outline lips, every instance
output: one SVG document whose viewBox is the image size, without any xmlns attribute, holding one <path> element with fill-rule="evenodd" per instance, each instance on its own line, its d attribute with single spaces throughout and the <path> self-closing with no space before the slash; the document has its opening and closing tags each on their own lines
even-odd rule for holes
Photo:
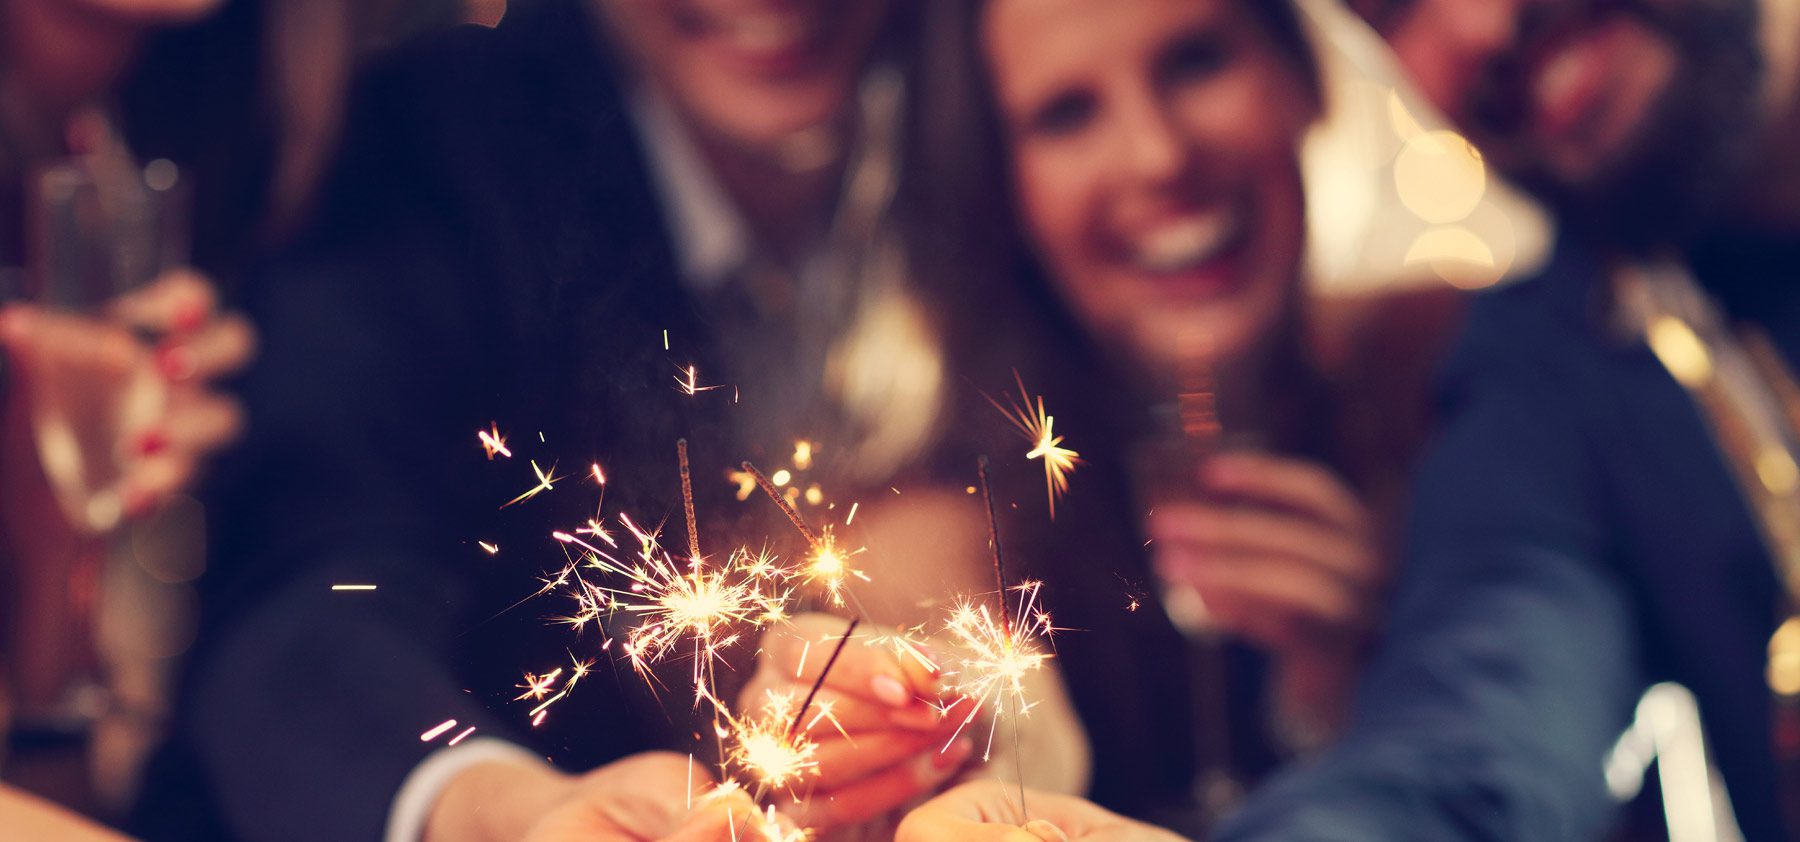
<svg viewBox="0 0 1800 842">
<path fill-rule="evenodd" d="M 827 6 L 807 3 L 734 3 L 724 4 L 696 5 L 693 9 L 694 28 L 714 46 L 722 58 L 741 70 L 754 73 L 777 74 L 805 70 L 824 53 L 829 40 L 829 20 L 832 16 Z"/>
<path fill-rule="evenodd" d="M 1152 274 L 1177 274 L 1193 272 L 1214 263 L 1237 244 L 1243 229 L 1241 213 L 1235 208 L 1220 207 L 1170 218 L 1144 228 L 1128 246 L 1129 260 L 1140 271 Z"/>
<path fill-rule="evenodd" d="M 1539 52 L 1530 84 L 1532 134 L 1546 147 L 1546 153 L 1571 168 L 1586 169 L 1616 153 L 1640 128 L 1653 103 L 1667 83 L 1672 65 L 1671 47 L 1641 21 L 1624 14 L 1616 14 L 1571 31 Z"/>
</svg>

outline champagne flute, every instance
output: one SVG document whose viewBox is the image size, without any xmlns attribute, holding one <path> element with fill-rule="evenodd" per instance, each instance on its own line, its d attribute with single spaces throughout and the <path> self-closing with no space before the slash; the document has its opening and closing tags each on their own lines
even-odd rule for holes
<svg viewBox="0 0 1800 842">
<path fill-rule="evenodd" d="M 27 280 L 33 301 L 49 310 L 105 320 L 107 307 L 122 294 L 148 283 L 162 272 L 183 262 L 186 223 L 180 172 L 171 162 L 158 160 L 140 168 L 118 144 L 110 144 L 95 152 L 40 167 L 31 182 Z M 48 354 L 21 377 L 30 391 L 32 429 L 44 473 L 69 523 L 95 535 L 112 531 L 125 515 L 121 483 L 136 455 L 123 445 L 154 422 L 163 410 L 167 388 L 155 365 L 151 337 L 133 334 L 127 358 L 102 365 L 67 354 Z"/>
</svg>

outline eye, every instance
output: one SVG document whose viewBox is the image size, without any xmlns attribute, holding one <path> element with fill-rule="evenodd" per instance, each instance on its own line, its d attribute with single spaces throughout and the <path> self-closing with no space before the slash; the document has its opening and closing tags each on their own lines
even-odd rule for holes
<svg viewBox="0 0 1800 842">
<path fill-rule="evenodd" d="M 1076 133 L 1091 122 L 1098 110 L 1098 99 L 1089 92 L 1076 90 L 1062 93 L 1053 97 L 1029 113 L 1026 123 L 1026 130 L 1033 134 L 1052 136 L 1063 136 Z"/>
<path fill-rule="evenodd" d="M 1222 37 L 1208 33 L 1197 33 L 1185 36 L 1170 44 L 1158 61 L 1158 75 L 1166 83 L 1176 83 L 1203 79 L 1216 73 L 1231 61 L 1231 47 Z"/>
</svg>

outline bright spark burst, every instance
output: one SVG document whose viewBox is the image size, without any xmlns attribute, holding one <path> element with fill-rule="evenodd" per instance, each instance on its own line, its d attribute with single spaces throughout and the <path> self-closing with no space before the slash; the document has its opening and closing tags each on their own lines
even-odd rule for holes
<svg viewBox="0 0 1800 842">
<path fill-rule="evenodd" d="M 947 688 L 960 697 L 943 708 L 945 714 L 965 703 L 970 707 L 957 730 L 958 735 L 973 722 L 983 710 L 1023 717 L 1034 706 L 1024 680 L 1052 657 L 1040 644 L 1040 639 L 1047 639 L 1054 630 L 1049 615 L 1038 603 L 1041 582 L 1027 581 L 1008 589 L 1017 594 L 1017 603 L 1012 615 L 995 616 L 988 603 L 960 600 L 953 608 L 943 628 L 953 641 L 955 654 L 943 672 Z M 989 732 L 987 753 L 991 753 L 992 741 L 994 729 Z"/>
<path fill-rule="evenodd" d="M 818 535 L 818 540 L 808 553 L 805 566 L 800 569 L 799 574 L 803 581 L 820 589 L 834 606 L 842 607 L 845 603 L 846 586 L 852 577 L 867 582 L 871 579 L 862 571 L 852 566 L 851 558 L 863 552 L 863 548 L 845 550 L 838 545 L 832 529 L 828 524 Z"/>
<path fill-rule="evenodd" d="M 694 396 L 701 392 L 722 388 L 721 385 L 710 385 L 704 386 L 698 385 L 696 366 L 689 365 L 685 367 L 676 367 L 683 373 L 674 377 L 678 391 L 689 396 Z"/>
<path fill-rule="evenodd" d="M 564 621 L 577 627 L 617 607 L 638 619 L 624 637 L 622 652 L 640 674 L 648 675 L 651 667 L 685 644 L 691 644 L 696 688 L 702 692 L 711 686 L 711 665 L 722 660 L 721 651 L 742 639 L 748 631 L 786 618 L 789 593 L 780 589 L 773 558 L 739 549 L 730 553 L 723 564 L 707 565 L 702 558 L 683 565 L 660 545 L 658 533 L 639 527 L 625 515 L 619 521 L 638 542 L 636 557 L 623 560 L 614 548 L 598 546 L 567 532 L 554 532 L 555 539 L 582 549 L 581 564 L 565 567 L 579 612 Z M 582 577 L 580 567 L 599 571 L 617 582 L 595 584 Z"/>
<path fill-rule="evenodd" d="M 512 455 L 510 451 L 505 445 L 505 438 L 499 431 L 496 424 L 491 422 L 489 430 L 484 431 L 478 430 L 477 435 L 488 460 L 492 460 L 496 454 L 510 458 Z"/>
<path fill-rule="evenodd" d="M 530 465 L 537 478 L 537 484 L 533 487 L 499 507 L 503 509 L 532 498 L 544 491 L 553 490 L 553 483 L 564 478 L 553 476 L 556 466 L 554 462 L 548 473 L 539 467 L 533 459 Z"/>
<path fill-rule="evenodd" d="M 1044 466 L 1050 515 L 1054 520 L 1056 500 L 1069 489 L 1069 475 L 1082 462 L 1077 451 L 1061 446 L 1065 438 L 1054 433 L 1054 418 L 1046 412 L 1042 396 L 1033 398 L 1024 386 L 1021 376 L 1015 371 L 1015 380 L 1019 389 L 1019 400 L 1009 398 L 1008 405 L 1003 405 L 991 397 L 987 398 L 1021 433 L 1032 446 L 1026 454 L 1027 459 L 1041 459 Z"/>
<path fill-rule="evenodd" d="M 817 743 L 807 735 L 812 727 L 820 721 L 829 721 L 841 730 L 828 706 L 814 704 L 812 720 L 799 729 L 792 726 L 799 705 L 792 694 L 767 691 L 763 705 L 740 718 L 733 715 L 723 706 L 713 701 L 720 714 L 716 730 L 725 743 L 728 763 L 755 783 L 760 794 L 778 790 L 792 790 L 794 785 L 818 774 Z"/>
</svg>

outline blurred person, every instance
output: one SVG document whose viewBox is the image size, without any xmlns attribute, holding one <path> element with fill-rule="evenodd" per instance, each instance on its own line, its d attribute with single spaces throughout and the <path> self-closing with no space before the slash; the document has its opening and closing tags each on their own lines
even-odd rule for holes
<svg viewBox="0 0 1800 842">
<path fill-rule="evenodd" d="M 1800 242 L 1796 181 L 1795 24 L 1785 4 L 1748 2 L 1481 2 L 1356 2 L 1423 89 L 1501 168 L 1537 191 L 1558 214 L 1557 253 L 1538 276 L 1479 297 L 1445 379 L 1446 427 L 1422 471 L 1396 606 L 1347 735 L 1334 751 L 1258 798 L 1219 839 L 1586 839 L 1602 834 L 1614 810 L 1601 767 L 1647 684 L 1674 679 L 1694 691 L 1710 747 L 1744 839 L 1791 839 L 1800 784 L 1793 778 L 1795 550 L 1796 391 L 1791 368 L 1800 340 L 1800 291 L 1788 276 Z"/>
<path fill-rule="evenodd" d="M 1314 750 L 1339 727 L 1369 637 L 1380 627 L 1390 543 L 1412 454 L 1428 421 L 1422 386 L 1372 391 L 1363 363 L 1388 376 L 1434 354 L 1433 330 L 1380 359 L 1325 360 L 1321 322 L 1303 287 L 1304 201 L 1296 148 L 1321 107 L 1313 51 L 1291 5 L 1225 2 L 990 1 L 950 4 L 934 66 L 943 69 L 940 121 L 974 127 L 973 143 L 950 130 L 922 170 L 948 191 L 934 199 L 963 240 L 939 276 L 961 286 L 944 293 L 966 309 L 969 366 L 990 371 L 1012 364 L 1044 399 L 1083 461 L 1053 520 L 1011 530 L 1060 627 L 1055 646 L 1095 754 L 1091 797 L 1107 808 L 1197 834 L 1281 760 Z M 1032 324 L 1027 356 L 995 361 L 993 324 Z M 1379 344 L 1337 337 L 1339 347 Z"/>
<path fill-rule="evenodd" d="M 366 78 L 316 224 L 246 292 L 264 335 L 263 358 L 244 390 L 254 427 L 216 501 L 214 557 L 179 730 L 159 761 L 140 827 L 151 838 L 569 838 L 546 823 L 551 810 L 599 809 L 632 793 L 574 785 L 584 768 L 654 749 L 694 745 L 689 704 L 669 711 L 637 675 L 603 657 L 583 686 L 528 732 L 515 702 L 520 671 L 571 657 L 565 631 L 548 628 L 532 606 L 502 610 L 537 587 L 531 576 L 561 552 L 546 531 L 596 516 L 585 493 L 549 494 L 497 511 L 497 484 L 527 465 L 604 465 L 607 509 L 655 522 L 675 491 L 674 439 L 691 440 L 703 546 L 734 536 L 792 533 L 765 499 L 740 500 L 709 466 L 786 459 L 797 435 L 816 435 L 822 453 L 843 456 L 833 493 L 931 482 L 946 377 L 922 309 L 909 302 L 909 245 L 885 219 L 896 186 L 895 109 L 904 101 L 911 8 L 905 4 L 544 0 L 511 3 L 496 28 L 464 27 L 395 55 Z M 957 774 L 971 752 L 931 761 L 948 736 L 923 683 L 894 705 L 912 715 L 817 781 L 813 804 L 905 766 L 901 787 L 805 818 L 817 828 L 887 811 Z M 981 531 L 958 480 L 954 496 L 907 493 L 915 513 L 886 532 L 979 552 Z M 451 748 L 419 739 L 419 733 L 449 718 L 470 738 Z M 483 455 L 472 430 L 507 430 L 511 457 Z M 896 579 L 860 596 L 910 606 Z M 347 580 L 378 585 L 348 598 L 329 586 Z M 874 531 L 883 518 L 876 503 L 857 522 Z M 951 587 L 921 573 L 908 585 Z M 1079 763 L 1049 766 L 1065 780 Z"/>
<path fill-rule="evenodd" d="M 39 216 L 33 182 L 48 166 L 72 159 L 90 163 L 109 155 L 128 159 L 101 113 L 110 108 L 134 71 L 140 45 L 158 29 L 190 24 L 216 11 L 215 1 L 80 3 L 8 0 L 0 5 L 0 345 L 5 351 L 0 383 L 0 568 L 7 580 L 0 646 L 7 749 L 0 757 L 7 778 L 84 809 L 94 809 L 86 748 L 95 719 L 110 712 L 96 700 L 105 679 L 94 636 L 101 563 L 110 526 L 117 517 L 139 518 L 192 484 L 210 455 L 233 439 L 243 426 L 239 404 L 216 390 L 217 383 L 243 366 L 252 352 L 253 334 L 243 318 L 223 312 L 210 278 L 190 268 L 174 268 L 106 303 L 105 311 L 86 315 L 58 308 L 44 278 L 28 271 L 27 262 L 44 262 L 27 229 L 49 224 Z M 97 523 L 83 523 L 62 504 L 39 456 L 44 420 L 75 390 L 127 390 L 138 371 L 151 371 L 163 396 L 155 413 L 117 430 L 104 418 L 70 417 L 74 429 L 115 438 L 106 445 L 121 455 L 122 473 L 107 493 L 120 510 Z"/>
</svg>

